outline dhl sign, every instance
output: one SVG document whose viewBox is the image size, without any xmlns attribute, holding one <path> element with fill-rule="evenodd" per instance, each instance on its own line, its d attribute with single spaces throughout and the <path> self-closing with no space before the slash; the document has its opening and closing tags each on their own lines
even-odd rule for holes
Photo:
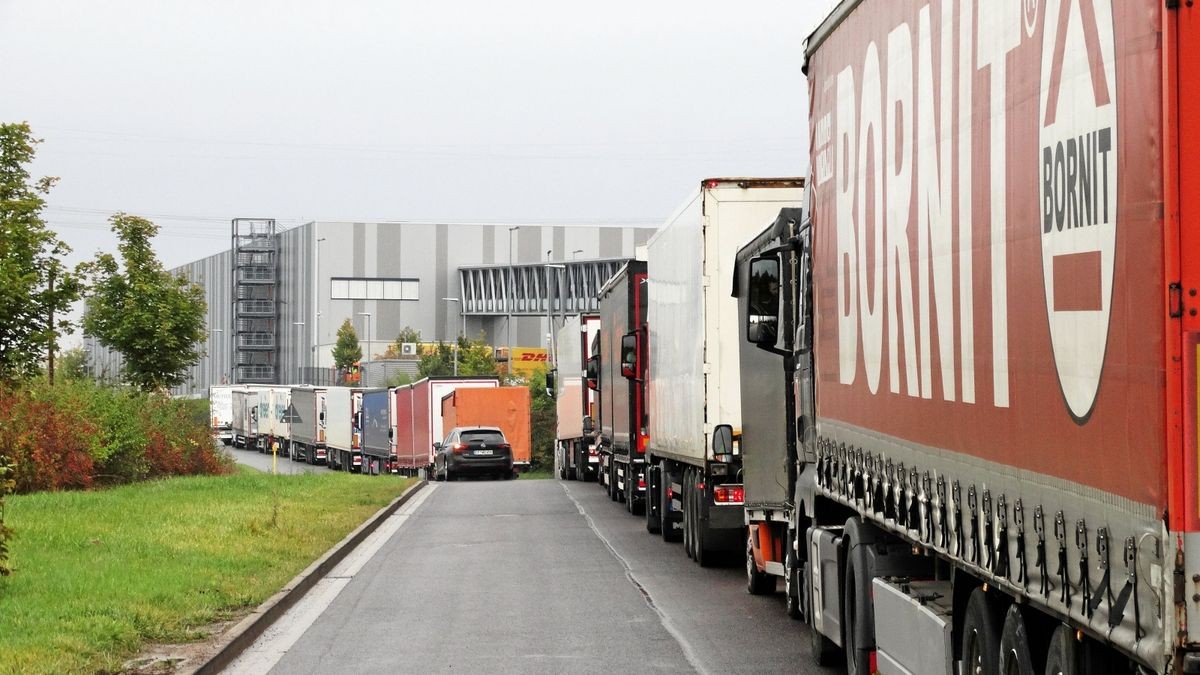
<svg viewBox="0 0 1200 675">
<path fill-rule="evenodd" d="M 511 366 L 511 370 L 514 374 L 522 376 L 528 376 L 532 374 L 540 368 L 544 368 L 548 360 L 548 351 L 543 348 L 518 348 L 514 347 L 512 351 Z"/>
</svg>

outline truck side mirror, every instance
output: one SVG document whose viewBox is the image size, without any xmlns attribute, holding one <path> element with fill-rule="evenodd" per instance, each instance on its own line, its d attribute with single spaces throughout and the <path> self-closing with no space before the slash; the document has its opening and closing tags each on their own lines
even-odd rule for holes
<svg viewBox="0 0 1200 675">
<path fill-rule="evenodd" d="M 638 376 L 637 332 L 631 332 L 626 334 L 622 337 L 621 348 L 621 373 L 624 378 L 637 380 Z"/>
<path fill-rule="evenodd" d="M 777 342 L 780 299 L 779 287 L 780 273 L 780 262 L 777 255 L 753 258 L 750 262 L 750 273 L 748 283 L 748 306 L 746 333 L 749 342 L 759 345 L 772 346 Z"/>
<path fill-rule="evenodd" d="M 712 447 L 714 458 L 720 461 L 726 461 L 733 456 L 733 442 L 732 427 L 727 424 L 720 424 L 715 427 L 713 431 L 712 442 Z"/>
<path fill-rule="evenodd" d="M 598 379 L 600 365 L 599 360 L 599 356 L 593 356 L 588 359 L 586 373 L 587 387 L 594 391 L 599 391 L 600 387 Z"/>
<path fill-rule="evenodd" d="M 546 393 L 551 398 L 556 398 L 556 388 L 557 370 L 551 370 L 546 373 Z"/>
<path fill-rule="evenodd" d="M 594 432 L 595 428 L 594 421 L 591 416 L 585 416 L 583 419 L 583 432 L 586 434 L 590 434 Z"/>
</svg>

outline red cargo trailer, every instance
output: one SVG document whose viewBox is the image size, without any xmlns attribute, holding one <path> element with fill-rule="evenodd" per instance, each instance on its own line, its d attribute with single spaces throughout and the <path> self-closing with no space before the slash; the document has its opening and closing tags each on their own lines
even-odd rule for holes
<svg viewBox="0 0 1200 675">
<path fill-rule="evenodd" d="M 756 462 L 792 481 L 779 504 L 759 504 L 753 479 L 747 485 L 747 580 L 752 593 L 772 590 L 776 572 L 788 581 L 789 609 L 812 623 L 818 660 L 843 650 L 853 672 L 953 672 L 1031 672 L 1031 663 L 1055 673 L 1200 673 L 1200 518 L 1197 475 L 1198 349 L 1200 345 L 1200 223 L 1191 214 L 1200 171 L 1200 97 L 1185 95 L 1200 75 L 1200 8 L 1173 0 L 904 0 L 844 0 L 806 42 L 812 177 L 804 218 L 783 216 L 738 255 L 744 338 L 781 358 L 784 401 L 770 400 L 793 450 L 783 463 Z M 747 466 L 775 447 L 747 424 L 740 448 Z M 763 396 L 744 379 L 743 395 Z"/>
<path fill-rule="evenodd" d="M 400 472 L 411 474 L 428 466 L 432 463 L 433 443 L 442 441 L 445 432 L 441 412 L 441 399 L 459 388 L 499 388 L 498 378 L 458 377 L 433 377 L 396 388 L 395 405 L 396 432 L 395 437 L 395 449 Z"/>
</svg>

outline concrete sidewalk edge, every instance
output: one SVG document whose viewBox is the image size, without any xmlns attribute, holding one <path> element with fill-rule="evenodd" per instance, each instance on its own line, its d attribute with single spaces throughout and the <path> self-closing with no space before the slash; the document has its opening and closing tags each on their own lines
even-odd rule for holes
<svg viewBox="0 0 1200 675">
<path fill-rule="evenodd" d="M 181 671 L 192 675 L 208 675 L 218 673 L 233 662 L 270 626 L 279 619 L 370 534 L 392 515 L 418 491 L 426 485 L 427 481 L 421 480 L 377 512 L 294 578 L 277 593 L 263 603 L 235 626 L 220 637 L 221 645 L 213 656 L 206 662 L 189 671 Z"/>
</svg>

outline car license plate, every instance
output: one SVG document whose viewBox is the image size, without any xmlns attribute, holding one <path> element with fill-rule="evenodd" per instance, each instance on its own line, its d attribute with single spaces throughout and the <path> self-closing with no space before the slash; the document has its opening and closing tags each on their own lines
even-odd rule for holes
<svg viewBox="0 0 1200 675">
<path fill-rule="evenodd" d="M 591 455 L 588 459 L 589 463 L 598 463 L 599 461 L 599 457 L 595 455 Z"/>
<path fill-rule="evenodd" d="M 473 453 L 476 455 L 493 455 L 493 450 L 484 450 L 480 449 L 482 450 L 477 450 Z"/>
</svg>

